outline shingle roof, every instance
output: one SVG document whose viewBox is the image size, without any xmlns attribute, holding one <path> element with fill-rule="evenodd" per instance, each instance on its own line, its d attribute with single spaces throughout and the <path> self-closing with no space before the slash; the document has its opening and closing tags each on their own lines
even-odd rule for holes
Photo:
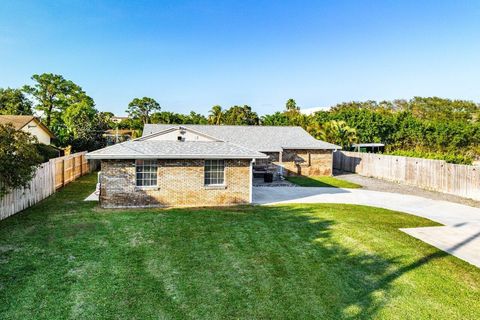
<svg viewBox="0 0 480 320">
<path fill-rule="evenodd" d="M 286 149 L 341 149 L 341 147 L 330 143 L 315 139 L 301 127 L 279 126 L 239 126 L 191 125 L 188 124 L 180 126 L 192 129 L 228 142 L 243 146 L 249 149 L 261 152 L 277 152 Z M 145 124 L 142 137 L 173 127 L 177 127 L 180 125 L 160 124 Z"/>
<path fill-rule="evenodd" d="M 11 123 L 14 127 L 16 130 L 20 130 L 33 120 L 34 121 L 41 127 L 43 128 L 45 132 L 51 136 L 52 138 L 54 137 L 53 133 L 34 116 L 30 115 L 0 115 L 0 124 L 4 124 Z"/>
<path fill-rule="evenodd" d="M 214 159 L 218 158 L 225 159 L 255 159 L 266 158 L 267 156 L 263 154 L 231 143 L 215 141 L 170 141 L 148 140 L 131 140 L 91 152 L 86 155 L 88 159 L 146 159 L 150 158 L 161 159 Z"/>
<path fill-rule="evenodd" d="M 31 121 L 34 119 L 34 116 L 26 115 L 0 115 L 0 124 L 4 124 L 11 123 L 14 127 L 17 130 L 21 129 Z"/>
</svg>

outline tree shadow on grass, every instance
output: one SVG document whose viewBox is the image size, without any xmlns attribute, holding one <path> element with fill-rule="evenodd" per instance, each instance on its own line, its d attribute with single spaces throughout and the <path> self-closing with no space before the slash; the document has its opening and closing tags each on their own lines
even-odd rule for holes
<svg viewBox="0 0 480 320">
<path fill-rule="evenodd" d="M 126 317 L 149 318 L 159 317 L 184 318 L 290 318 L 369 319 L 375 316 L 390 299 L 393 282 L 403 275 L 449 254 L 437 251 L 407 265 L 400 263 L 401 257 L 387 258 L 379 254 L 341 245 L 334 230 L 338 222 L 323 215 L 320 206 L 235 207 L 157 210 L 140 209 L 115 212 L 96 213 L 90 205 L 78 202 L 85 212 L 65 219 L 66 208 L 47 214 L 54 226 L 39 223 L 46 218 L 42 211 L 51 205 L 46 203 L 34 210 L 0 223 L 1 228 L 13 237 L 11 242 L 7 236 L 0 236 L 0 251 L 5 263 L 0 264 L 0 278 L 3 288 L 0 293 L 4 313 L 13 308 L 34 308 L 38 311 L 30 317 Z M 17 234 L 26 221 L 38 228 L 34 233 Z M 83 309 L 76 309 L 77 314 L 70 313 L 70 306 L 78 298 Z M 35 247 L 41 251 L 14 251 L 13 243 L 21 247 Z M 58 235 L 51 240 L 47 237 L 53 231 Z M 71 297 L 66 300 L 59 298 L 64 295 Z M 21 305 L 15 301 L 30 301 Z"/>
<path fill-rule="evenodd" d="M 367 253 L 360 251 L 354 251 L 341 245 L 333 239 L 331 228 L 335 225 L 335 221 L 315 218 L 316 211 L 311 208 L 305 207 L 293 209 L 288 207 L 276 207 L 283 214 L 287 216 L 286 220 L 294 221 L 302 223 L 302 217 L 307 218 L 309 223 L 316 229 L 316 235 L 314 229 L 310 236 L 314 237 L 314 242 L 318 245 L 317 252 L 331 263 L 330 270 L 334 270 L 336 281 L 343 284 L 338 286 L 345 289 L 341 296 L 340 303 L 330 305 L 334 313 L 333 318 L 371 319 L 389 301 L 389 293 L 395 280 L 410 272 L 415 270 L 436 260 L 444 258 L 451 255 L 447 252 L 453 252 L 457 250 L 480 236 L 480 232 L 473 235 L 445 251 L 437 250 L 406 265 L 399 260 L 403 257 L 385 258 L 377 254 Z"/>
<path fill-rule="evenodd" d="M 328 182 L 317 179 L 312 179 L 311 177 L 305 176 L 291 176 L 287 177 L 287 180 L 294 184 L 304 187 L 317 187 L 334 188 L 338 188 L 338 185 L 334 185 L 329 183 Z"/>
<path fill-rule="evenodd" d="M 394 281 L 403 275 L 448 254 L 438 251 L 406 265 L 400 261 L 402 257 L 387 258 L 375 253 L 343 245 L 339 242 L 334 230 L 337 222 L 332 219 L 322 218 L 321 210 L 313 206 L 294 206 L 258 207 L 239 206 L 226 208 L 174 209 L 169 210 L 159 218 L 156 211 L 131 212 L 142 222 L 134 225 L 123 226 L 118 229 L 112 242 L 121 249 L 117 252 L 110 268 L 122 270 L 120 279 L 98 278 L 105 282 L 114 281 L 119 285 L 115 293 L 120 300 L 131 300 L 132 295 L 137 296 L 120 315 L 127 316 L 138 314 L 147 317 L 161 314 L 183 318 L 285 318 L 372 319 L 393 297 L 391 292 Z M 120 306 L 114 300 L 107 302 L 108 310 L 117 310 Z M 143 242 L 138 240 L 136 246 L 131 247 L 132 237 L 143 236 Z M 150 307 L 142 306 L 141 301 L 149 301 Z M 114 220 L 116 215 L 107 215 Z"/>
<path fill-rule="evenodd" d="M 400 258 L 386 258 L 374 253 L 347 248 L 334 239 L 332 228 L 336 224 L 335 220 L 320 218 L 319 209 L 308 206 L 302 207 L 279 206 L 275 207 L 244 207 L 194 210 L 178 209 L 170 210 L 164 222 L 171 234 L 163 239 L 162 258 L 150 255 L 136 258 L 143 261 L 139 265 L 156 265 L 161 272 L 154 277 L 148 272 L 141 272 L 142 277 L 149 277 L 149 282 L 156 282 L 154 288 L 168 295 L 173 286 L 177 293 L 171 301 L 173 309 L 184 312 L 216 318 L 292 318 L 371 319 L 389 300 L 389 291 L 394 280 L 403 274 L 421 265 L 413 265 L 392 273 Z M 136 249 L 132 249 L 126 256 L 135 255 Z"/>
<path fill-rule="evenodd" d="M 387 258 L 375 253 L 348 248 L 336 241 L 332 230 L 336 223 L 333 219 L 325 219 L 318 215 L 319 209 L 309 206 L 300 207 L 279 206 L 266 208 L 260 213 L 253 214 L 254 219 L 261 215 L 274 225 L 272 230 L 277 238 L 285 238 L 284 246 L 291 246 L 291 250 L 285 251 L 287 258 L 276 260 L 263 259 L 263 263 L 293 264 L 298 274 L 289 273 L 292 269 L 285 267 L 287 271 L 282 274 L 282 280 L 288 282 L 293 279 L 297 286 L 291 290 L 301 293 L 297 296 L 300 301 L 286 297 L 280 299 L 281 303 L 304 305 L 305 314 L 293 314 L 298 317 L 311 313 L 328 318 L 337 319 L 341 318 L 370 319 L 375 316 L 390 299 L 389 292 L 392 288 L 393 282 L 402 276 L 435 260 L 447 257 L 448 253 L 441 251 L 436 251 L 405 265 L 400 255 L 392 258 Z M 478 236 L 478 234 L 451 248 L 452 251 L 464 245 Z M 306 300 L 318 302 L 322 307 L 308 309 L 310 304 Z M 288 242 L 288 235 L 292 235 L 294 241 Z M 261 252 L 264 247 L 260 245 L 256 252 Z M 252 247 L 256 249 L 259 244 L 254 242 Z M 304 297 L 299 298 L 303 291 Z"/>
<path fill-rule="evenodd" d="M 398 258 L 385 258 L 377 254 L 358 250 L 354 251 L 342 245 L 335 240 L 332 233 L 332 227 L 337 223 L 333 220 L 318 218 L 318 210 L 307 207 L 295 208 L 283 206 L 270 208 L 276 216 L 275 220 L 281 224 L 285 224 L 285 228 L 298 233 L 303 241 L 314 244 L 308 257 L 318 263 L 312 265 L 312 273 L 318 273 L 325 282 L 316 284 L 321 288 L 312 287 L 317 290 L 318 295 L 314 295 L 308 298 L 315 300 L 324 305 L 322 313 L 332 319 L 371 319 L 388 300 L 388 292 L 391 286 L 391 281 L 388 281 L 388 276 L 392 266 L 398 263 Z"/>
</svg>

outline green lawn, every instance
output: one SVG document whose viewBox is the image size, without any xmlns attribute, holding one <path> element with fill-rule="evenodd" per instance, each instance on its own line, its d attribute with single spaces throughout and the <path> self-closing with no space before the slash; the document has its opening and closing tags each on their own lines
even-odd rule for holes
<svg viewBox="0 0 480 320">
<path fill-rule="evenodd" d="M 0 319 L 217 319 L 240 318 L 253 319 L 477 319 L 480 314 L 480 270 L 399 231 L 399 227 L 432 226 L 433 222 L 409 215 L 381 209 L 348 205 L 291 205 L 267 207 L 248 206 L 214 209 L 136 210 L 100 210 L 95 204 L 81 201 L 94 189 L 96 175 L 90 175 L 68 186 L 47 200 L 23 213 L 0 222 Z"/>
<path fill-rule="evenodd" d="M 329 176 L 315 176 L 311 177 L 299 176 L 291 176 L 286 178 L 289 181 L 300 186 L 305 187 L 324 187 L 347 188 L 361 188 L 361 186 L 357 184 L 347 181 L 342 180 Z"/>
</svg>

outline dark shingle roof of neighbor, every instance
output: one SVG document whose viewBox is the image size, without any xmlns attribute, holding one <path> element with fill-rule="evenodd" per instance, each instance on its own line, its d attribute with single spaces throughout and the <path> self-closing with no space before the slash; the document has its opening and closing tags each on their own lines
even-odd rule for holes
<svg viewBox="0 0 480 320">
<path fill-rule="evenodd" d="M 143 131 L 143 137 L 174 127 L 183 127 L 192 129 L 227 142 L 233 143 L 255 151 L 264 152 L 277 152 L 286 149 L 323 149 L 330 150 L 341 149 L 341 147 L 330 143 L 315 139 L 301 127 L 281 126 L 241 126 L 207 125 L 196 125 L 146 124 Z"/>
<path fill-rule="evenodd" d="M 131 140 L 91 152 L 87 154 L 87 159 L 146 159 L 150 158 L 161 159 L 253 159 L 268 158 L 264 154 L 230 143 L 218 141 L 170 141 L 148 140 Z"/>
</svg>

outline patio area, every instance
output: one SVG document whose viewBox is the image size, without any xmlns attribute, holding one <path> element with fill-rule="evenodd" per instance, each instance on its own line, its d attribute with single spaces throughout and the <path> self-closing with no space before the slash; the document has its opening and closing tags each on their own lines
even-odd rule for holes
<svg viewBox="0 0 480 320">
<path fill-rule="evenodd" d="M 271 182 L 265 182 L 263 178 L 253 178 L 253 187 L 296 187 L 298 186 L 292 183 L 287 180 L 276 179 Z"/>
</svg>

